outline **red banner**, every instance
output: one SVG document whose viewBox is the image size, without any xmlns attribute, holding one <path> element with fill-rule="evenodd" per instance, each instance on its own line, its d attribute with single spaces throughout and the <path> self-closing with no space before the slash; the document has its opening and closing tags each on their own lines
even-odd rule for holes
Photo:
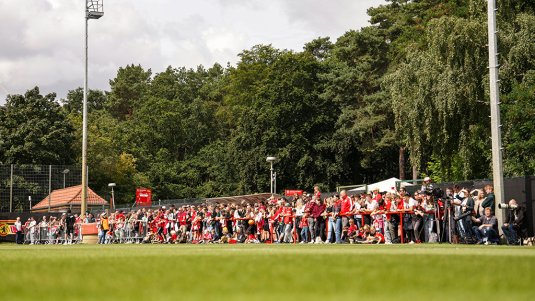
<svg viewBox="0 0 535 301">
<path fill-rule="evenodd" d="M 147 188 L 137 188 L 136 191 L 136 205 L 139 206 L 151 206 L 152 204 L 152 190 Z"/>
<path fill-rule="evenodd" d="M 304 191 L 302 190 L 294 190 L 286 189 L 285 192 L 285 196 L 295 196 L 296 194 L 298 195 L 302 195 Z"/>
</svg>

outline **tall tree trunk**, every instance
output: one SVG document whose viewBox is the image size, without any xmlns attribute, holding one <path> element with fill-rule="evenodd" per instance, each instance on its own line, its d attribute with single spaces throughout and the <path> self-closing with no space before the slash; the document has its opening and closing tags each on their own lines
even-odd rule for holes
<svg viewBox="0 0 535 301">
<path fill-rule="evenodd" d="M 405 180 L 405 149 L 404 147 L 400 147 L 399 150 L 399 179 L 401 180 Z"/>
<path fill-rule="evenodd" d="M 418 178 L 418 170 L 417 166 L 413 165 L 412 168 L 412 174 L 413 180 L 417 180 Z"/>
</svg>

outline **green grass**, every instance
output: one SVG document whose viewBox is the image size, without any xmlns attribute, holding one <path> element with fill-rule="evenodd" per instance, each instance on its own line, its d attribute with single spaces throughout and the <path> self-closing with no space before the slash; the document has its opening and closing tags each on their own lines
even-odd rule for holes
<svg viewBox="0 0 535 301">
<path fill-rule="evenodd" d="M 205 300 L 364 300 L 532 300 L 535 287 L 535 249 L 526 247 L 429 245 L 382 245 L 378 246 L 350 245 L 129 245 L 18 246 L 11 244 L 0 244 L 0 273 L 3 283 L 0 293 L 0 300 Z"/>
</svg>

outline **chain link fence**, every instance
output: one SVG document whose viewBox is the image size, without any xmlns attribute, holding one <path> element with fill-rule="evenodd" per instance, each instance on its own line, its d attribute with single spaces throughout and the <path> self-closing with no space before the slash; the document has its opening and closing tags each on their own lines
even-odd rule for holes
<svg viewBox="0 0 535 301">
<path fill-rule="evenodd" d="M 44 199 L 54 190 L 79 185 L 81 184 L 81 166 L 65 165 L 16 165 L 0 165 L 0 212 L 21 212 L 30 211 L 31 207 Z"/>
</svg>

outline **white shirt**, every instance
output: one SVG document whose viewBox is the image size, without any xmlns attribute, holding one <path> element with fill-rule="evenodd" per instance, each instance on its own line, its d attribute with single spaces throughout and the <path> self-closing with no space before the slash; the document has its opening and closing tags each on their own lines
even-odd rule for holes
<svg viewBox="0 0 535 301">
<path fill-rule="evenodd" d="M 14 222 L 16 223 L 14 224 L 17 232 L 20 231 L 22 231 L 22 224 L 19 220 L 18 222 Z"/>
<path fill-rule="evenodd" d="M 35 220 L 32 220 L 29 225 L 30 231 L 32 233 L 34 233 L 35 232 L 35 228 L 36 224 L 37 224 Z"/>
<path fill-rule="evenodd" d="M 373 200 L 370 202 L 366 201 L 366 206 L 367 210 L 372 211 L 378 208 L 378 204 L 377 201 Z"/>
</svg>

